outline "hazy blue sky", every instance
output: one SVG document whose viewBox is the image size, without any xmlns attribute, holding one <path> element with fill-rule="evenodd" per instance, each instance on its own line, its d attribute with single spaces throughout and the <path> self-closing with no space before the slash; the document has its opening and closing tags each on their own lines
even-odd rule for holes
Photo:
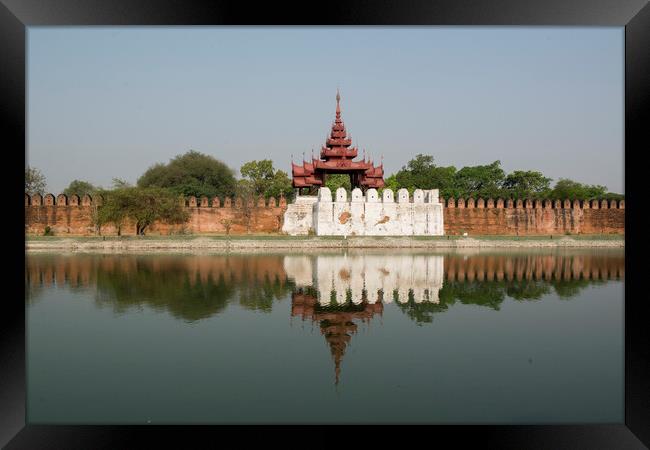
<svg viewBox="0 0 650 450">
<path fill-rule="evenodd" d="M 28 31 L 28 134 L 27 163 L 44 171 L 50 192 L 58 193 L 77 177 L 109 188 L 113 176 L 133 182 L 151 165 L 192 149 L 213 155 L 237 171 L 247 160 L 272 158 L 276 167 L 289 171 L 291 154 L 297 159 L 319 150 L 334 118 L 336 88 L 340 86 L 342 115 L 355 143 L 377 161 L 383 153 L 387 175 L 396 171 L 417 153 L 432 154 L 437 164 L 460 167 L 501 160 L 504 170 L 535 169 L 555 179 L 566 177 L 592 184 L 604 184 L 612 191 L 623 192 L 624 158 L 624 28 L 502 27 L 312 27 L 290 28 L 264 27 L 64 27 L 60 28 L 30 27 Z"/>
</svg>

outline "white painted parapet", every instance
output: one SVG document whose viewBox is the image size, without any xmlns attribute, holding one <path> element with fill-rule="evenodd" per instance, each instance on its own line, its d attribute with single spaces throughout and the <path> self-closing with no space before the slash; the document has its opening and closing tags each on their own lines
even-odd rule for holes
<svg viewBox="0 0 650 450">
<path fill-rule="evenodd" d="M 310 229 L 313 229 L 313 205 L 320 199 L 315 196 L 298 196 L 293 203 L 288 205 L 284 215 L 282 230 L 284 232 L 291 235 L 307 235 Z"/>
<path fill-rule="evenodd" d="M 313 205 L 312 223 L 316 235 L 375 236 L 417 236 L 435 235 L 439 236 L 444 234 L 443 219 L 443 206 L 440 202 L 437 189 L 424 191 L 420 189 L 415 189 L 412 203 L 407 189 L 400 189 L 397 194 L 397 202 L 395 202 L 393 190 L 385 189 L 380 200 L 377 190 L 369 189 L 364 196 L 361 190 L 356 187 L 352 192 L 351 198 L 349 202 L 344 188 L 338 188 L 334 202 L 328 188 L 321 188 L 317 200 Z"/>
</svg>

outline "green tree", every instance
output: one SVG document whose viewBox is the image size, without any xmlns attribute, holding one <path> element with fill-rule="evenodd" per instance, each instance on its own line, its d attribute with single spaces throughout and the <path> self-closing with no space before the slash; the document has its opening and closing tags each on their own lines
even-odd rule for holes
<svg viewBox="0 0 650 450">
<path fill-rule="evenodd" d="M 242 165 L 240 169 L 241 174 L 245 179 L 251 183 L 254 195 L 264 195 L 267 186 L 273 178 L 274 174 L 273 165 L 271 160 L 266 159 L 258 161 L 256 160 L 250 161 Z"/>
<path fill-rule="evenodd" d="M 225 197 L 234 195 L 236 181 L 233 171 L 222 162 L 213 157 L 190 149 L 186 154 L 176 156 L 167 164 L 158 163 L 150 167 L 137 181 L 137 186 L 143 188 L 152 187 L 167 188 L 178 195 L 199 197 L 204 196 L 211 198 L 215 196 Z"/>
<path fill-rule="evenodd" d="M 454 195 L 456 167 L 451 166 L 450 167 L 435 166 L 433 156 L 418 154 L 415 158 L 409 161 L 401 170 L 387 178 L 385 182 L 386 186 L 395 191 L 402 188 L 407 188 L 411 194 L 416 189 L 439 189 L 443 196 Z"/>
<path fill-rule="evenodd" d="M 384 179 L 385 184 L 384 189 L 390 189 L 394 192 L 398 192 L 396 191 L 401 187 L 397 179 L 397 175 L 395 173 Z"/>
<path fill-rule="evenodd" d="M 272 196 L 277 198 L 283 195 L 289 199 L 293 198 L 293 187 L 287 173 L 281 170 L 275 170 L 271 160 L 266 159 L 261 161 L 254 160 L 243 164 L 240 169 L 241 174 L 244 178 L 245 183 L 238 183 L 238 189 L 240 190 L 245 187 L 254 197 L 261 196 L 268 198 Z"/>
<path fill-rule="evenodd" d="M 112 184 L 114 189 L 130 187 L 132 187 L 132 186 L 129 182 L 125 180 L 120 178 L 114 177 L 112 180 Z"/>
<path fill-rule="evenodd" d="M 291 180 L 288 176 L 287 172 L 281 170 L 277 170 L 274 175 L 266 189 L 263 195 L 267 198 L 272 196 L 278 199 L 282 195 L 289 200 L 293 199 L 294 191 Z"/>
<path fill-rule="evenodd" d="M 490 164 L 464 167 L 455 174 L 455 184 L 459 195 L 464 197 L 473 196 L 488 198 L 495 198 L 503 194 L 501 187 L 505 179 L 505 174 L 500 165 L 500 161 L 497 160 Z"/>
<path fill-rule="evenodd" d="M 69 196 L 75 194 L 82 198 L 86 194 L 92 195 L 98 191 L 98 188 L 93 185 L 89 182 L 75 179 L 69 185 L 63 192 L 65 195 Z"/>
<path fill-rule="evenodd" d="M 121 229 L 126 219 L 130 219 L 135 223 L 137 235 L 144 235 L 147 228 L 156 221 L 160 220 L 166 223 L 184 223 L 190 216 L 181 203 L 178 195 L 168 189 L 153 187 L 148 188 L 132 187 L 124 187 L 102 192 L 103 202 L 98 208 L 97 221 L 98 226 L 108 223 L 113 223 L 120 235 Z"/>
<path fill-rule="evenodd" d="M 560 199 L 568 199 L 572 200 L 577 199 L 590 199 L 588 200 L 604 198 L 607 194 L 607 190 L 606 186 L 596 185 L 589 185 L 580 183 L 569 179 L 561 178 L 556 184 L 550 194 L 550 197 Z"/>
<path fill-rule="evenodd" d="M 333 195 L 336 193 L 337 189 L 342 187 L 349 193 L 352 189 L 351 187 L 350 176 L 345 174 L 329 174 L 326 179 L 325 186 L 329 188 Z"/>
<path fill-rule="evenodd" d="M 550 185 L 551 179 L 543 176 L 542 172 L 534 171 L 526 171 L 516 170 L 507 175 L 503 183 L 503 187 L 509 195 L 515 198 L 541 198 L 547 196 L 550 192 Z"/>
<path fill-rule="evenodd" d="M 46 186 L 46 178 L 39 169 L 28 166 L 25 170 L 25 192 L 30 195 L 38 194 L 43 195 L 45 194 Z"/>
</svg>

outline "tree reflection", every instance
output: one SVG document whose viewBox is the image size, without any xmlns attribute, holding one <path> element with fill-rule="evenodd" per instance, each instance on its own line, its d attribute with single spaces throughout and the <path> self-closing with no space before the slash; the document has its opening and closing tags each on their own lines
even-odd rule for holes
<svg viewBox="0 0 650 450">
<path fill-rule="evenodd" d="M 137 270 L 133 272 L 109 271 L 100 271 L 97 275 L 96 285 L 97 289 L 96 298 L 99 305 L 104 306 L 111 305 L 116 313 L 121 313 L 133 307 L 147 306 L 155 310 L 168 312 L 175 317 L 188 321 L 195 321 L 210 317 L 224 310 L 237 291 L 235 286 L 226 282 L 223 275 L 214 280 L 211 274 L 206 281 L 201 281 L 197 274 L 192 280 L 186 270 L 176 267 L 168 268 L 162 273 L 155 271 L 149 266 L 139 263 Z"/>
<path fill-rule="evenodd" d="M 33 302 L 44 288 L 51 286 L 74 290 L 85 289 L 93 290 L 96 303 L 102 307 L 112 307 L 116 313 L 123 313 L 132 308 L 148 307 L 158 311 L 167 311 L 174 317 L 191 322 L 208 318 L 223 311 L 230 304 L 236 302 L 245 309 L 267 312 L 271 311 L 273 302 L 288 297 L 293 288 L 294 284 L 286 279 L 281 256 L 208 255 L 196 256 L 148 255 L 144 256 L 126 255 L 35 255 L 30 257 L 26 266 L 26 301 Z"/>
</svg>

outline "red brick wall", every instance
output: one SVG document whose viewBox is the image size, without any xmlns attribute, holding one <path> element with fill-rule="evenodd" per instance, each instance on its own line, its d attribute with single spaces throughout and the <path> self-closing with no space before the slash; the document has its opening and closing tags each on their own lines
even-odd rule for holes
<svg viewBox="0 0 650 450">
<path fill-rule="evenodd" d="M 445 234 L 458 235 L 466 232 L 470 235 L 515 235 L 584 234 L 624 234 L 625 222 L 625 203 L 613 201 L 571 202 L 567 200 L 526 201 L 469 199 L 448 200 L 440 199 L 443 204 Z M 227 222 L 231 225 L 230 234 L 263 233 L 279 233 L 287 203 L 283 198 L 278 202 L 272 198 L 267 201 L 260 199 L 246 209 L 240 199 L 198 199 L 191 197 L 185 202 L 191 217 L 185 225 L 154 224 L 147 230 L 148 234 L 165 234 L 185 232 L 197 234 L 204 233 L 225 234 Z M 89 235 L 95 233 L 91 221 L 94 202 L 88 197 L 80 198 L 48 195 L 44 197 L 37 195 L 30 197 L 25 194 L 25 229 L 27 234 L 43 234 L 46 226 L 50 227 L 56 235 Z M 135 235 L 135 224 L 124 224 L 122 235 Z M 104 226 L 101 234 L 117 234 L 112 226 Z"/>
<path fill-rule="evenodd" d="M 229 200 L 209 202 L 207 198 L 197 199 L 190 197 L 186 202 L 186 207 L 191 215 L 187 223 L 180 225 L 170 225 L 162 223 L 155 223 L 147 229 L 146 233 L 151 235 L 187 232 L 192 233 L 211 233 L 226 234 L 226 225 L 230 223 L 230 234 L 263 233 L 276 233 L 280 231 L 287 201 L 282 197 L 278 203 L 273 197 L 267 201 L 260 199 L 247 207 L 238 199 L 234 201 Z M 90 235 L 95 233 L 92 224 L 92 212 L 95 205 L 89 197 L 76 202 L 61 195 L 54 202 L 54 197 L 49 194 L 43 198 L 37 194 L 32 198 L 25 196 L 25 230 L 27 234 L 43 234 L 48 225 L 55 235 Z M 121 229 L 121 235 L 135 235 L 135 224 L 127 223 Z M 100 232 L 105 235 L 113 235 L 117 232 L 113 226 L 104 226 Z"/>
<path fill-rule="evenodd" d="M 553 201 L 504 201 L 499 199 L 495 202 L 491 200 L 484 201 L 480 198 L 477 202 L 450 199 L 447 201 L 440 199 L 443 204 L 445 234 L 458 235 L 466 232 L 470 235 L 526 235 L 575 234 L 624 234 L 625 224 L 625 206 L 624 201 L 619 202 L 613 201 L 574 202 L 557 200 Z"/>
</svg>

